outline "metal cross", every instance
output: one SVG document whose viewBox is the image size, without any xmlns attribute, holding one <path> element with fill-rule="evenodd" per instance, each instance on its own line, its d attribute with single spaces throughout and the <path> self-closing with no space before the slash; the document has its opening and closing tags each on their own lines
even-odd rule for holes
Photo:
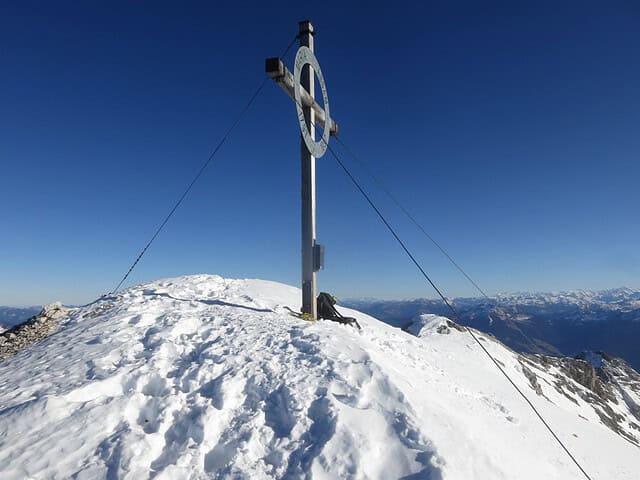
<svg viewBox="0 0 640 480">
<path fill-rule="evenodd" d="M 315 160 L 324 154 L 328 145 L 330 135 L 336 136 L 338 132 L 338 124 L 331 118 L 327 91 L 319 64 L 314 54 L 314 28 L 310 21 L 301 21 L 299 25 L 299 33 L 300 47 L 296 55 L 293 75 L 278 57 L 266 59 L 266 73 L 295 101 L 301 130 L 301 214 L 302 236 L 302 303 L 301 312 L 312 319 L 317 319 L 317 271 L 323 268 L 324 258 L 324 247 L 316 243 L 316 209 Z M 314 72 L 318 78 L 323 98 L 324 108 L 315 101 L 315 85 Z M 325 130 L 319 142 L 315 140 L 315 123 Z"/>
</svg>

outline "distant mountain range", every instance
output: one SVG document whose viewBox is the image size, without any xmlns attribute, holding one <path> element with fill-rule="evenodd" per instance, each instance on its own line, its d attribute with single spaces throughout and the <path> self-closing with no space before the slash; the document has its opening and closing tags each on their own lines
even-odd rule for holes
<svg viewBox="0 0 640 480">
<path fill-rule="evenodd" d="M 3 331 L 13 326 L 21 323 L 40 312 L 42 308 L 37 306 L 20 308 L 0 306 L 0 331 Z"/>
<path fill-rule="evenodd" d="M 501 294 L 491 298 L 456 298 L 451 301 L 460 315 L 459 323 L 490 333 L 513 349 L 520 352 L 572 356 L 586 350 L 603 351 L 626 360 L 638 370 L 640 363 L 640 291 L 626 288 L 598 291 L 586 291 L 582 290 L 565 292 Z M 392 325 L 405 328 L 420 314 L 431 313 L 452 318 L 452 313 L 441 300 L 422 299 L 391 301 L 364 299 L 349 299 L 340 303 L 372 315 Z"/>
</svg>

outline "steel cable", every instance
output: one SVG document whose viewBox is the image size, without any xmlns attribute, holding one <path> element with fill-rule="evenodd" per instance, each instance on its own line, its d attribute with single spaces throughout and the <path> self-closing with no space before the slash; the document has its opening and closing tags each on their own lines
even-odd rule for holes
<svg viewBox="0 0 640 480">
<path fill-rule="evenodd" d="M 269 77 L 264 78 L 226 131 L 207 159 L 169 212 L 131 265 L 128 270 L 114 289 L 109 294 L 116 293 L 129 276 L 154 241 L 178 208 L 192 188 L 204 172 L 232 132 L 240 122 L 266 84 Z M 295 42 L 299 35 L 296 35 L 283 52 L 280 58 L 284 58 Z"/>
<path fill-rule="evenodd" d="M 458 312 L 442 293 L 422 267 L 372 200 L 331 147 L 327 145 L 329 151 L 342 169 L 375 212 L 423 276 L 434 289 L 453 314 L 455 319 L 460 323 L 460 318 Z M 531 408 L 536 415 L 557 442 L 577 467 L 588 480 L 591 480 L 591 478 L 557 435 L 538 410 L 524 393 L 515 383 L 494 357 L 481 342 L 469 327 L 464 326 L 465 329 L 480 347 L 485 354 L 490 358 L 492 362 Z"/>
</svg>

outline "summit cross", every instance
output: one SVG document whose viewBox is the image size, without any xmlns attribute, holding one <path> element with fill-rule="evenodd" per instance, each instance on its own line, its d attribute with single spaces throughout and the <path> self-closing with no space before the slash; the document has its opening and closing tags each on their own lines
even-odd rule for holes
<svg viewBox="0 0 640 480">
<path fill-rule="evenodd" d="M 296 54 L 293 75 L 278 56 L 266 59 L 266 72 L 285 92 L 295 102 L 301 131 L 301 208 L 302 298 L 301 313 L 312 320 L 317 320 L 317 272 L 324 267 L 324 247 L 316 242 L 316 178 L 315 160 L 323 155 L 327 149 L 330 136 L 338 135 L 338 124 L 330 117 L 330 107 L 325 82 L 318 62 L 314 53 L 314 43 L 315 29 L 309 20 L 299 22 L 299 36 L 300 46 Z M 315 100 L 315 75 L 318 79 L 322 95 L 323 107 Z M 316 142 L 315 124 L 323 128 L 322 138 Z"/>
</svg>

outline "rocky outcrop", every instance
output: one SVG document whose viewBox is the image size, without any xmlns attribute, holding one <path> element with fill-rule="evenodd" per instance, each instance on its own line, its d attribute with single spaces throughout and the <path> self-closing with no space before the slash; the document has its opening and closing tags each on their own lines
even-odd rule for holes
<svg viewBox="0 0 640 480">
<path fill-rule="evenodd" d="M 537 377 L 533 371 L 527 367 L 523 361 L 519 359 L 525 376 L 530 383 L 531 387 L 536 393 L 538 395 L 542 396 L 543 392 L 542 388 L 538 381 Z"/>
<path fill-rule="evenodd" d="M 5 331 L 0 334 L 0 360 L 4 360 L 14 355 L 23 349 L 45 338 L 58 330 L 60 320 L 67 316 L 68 310 L 58 302 L 45 306 L 39 314 L 32 317 L 24 323 L 15 326 Z"/>
<path fill-rule="evenodd" d="M 543 394 L 539 381 L 543 380 L 577 405 L 580 400 L 593 406 L 602 423 L 629 441 L 640 446 L 640 435 L 634 432 L 640 432 L 640 375 L 624 360 L 610 356 L 603 352 L 585 352 L 573 358 L 567 357 L 555 357 L 543 355 L 521 354 L 519 360 L 525 375 L 531 384 L 532 389 L 539 395 Z M 541 372 L 545 373 L 551 377 L 544 378 Z"/>
</svg>

